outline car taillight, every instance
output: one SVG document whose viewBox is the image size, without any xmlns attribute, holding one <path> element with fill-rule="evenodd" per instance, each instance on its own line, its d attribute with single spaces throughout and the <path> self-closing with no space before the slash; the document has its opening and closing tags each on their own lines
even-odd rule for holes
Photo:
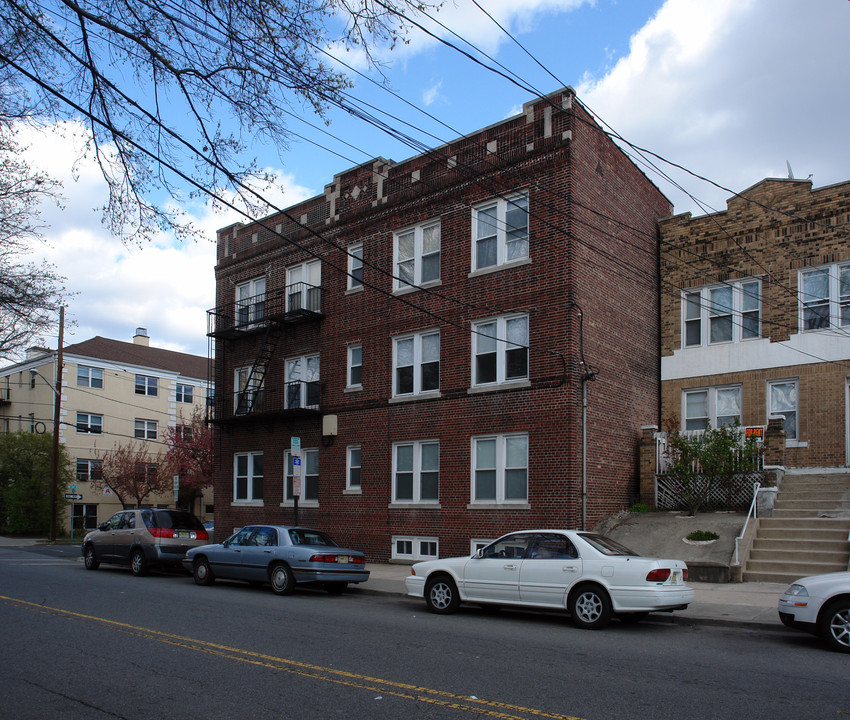
<svg viewBox="0 0 850 720">
<path fill-rule="evenodd" d="M 206 530 L 196 530 L 198 531 L 193 531 L 193 535 L 194 539 L 203 540 L 208 540 L 209 538 L 208 534 Z"/>
<path fill-rule="evenodd" d="M 688 569 L 686 568 L 685 567 L 682 571 L 683 582 L 688 580 Z"/>
<path fill-rule="evenodd" d="M 661 569 L 655 569 L 649 572 L 646 577 L 646 582 L 664 582 L 669 578 L 671 574 L 671 570 L 668 568 Z"/>
<path fill-rule="evenodd" d="M 164 538 L 173 538 L 173 529 L 158 528 L 152 527 L 147 529 L 153 537 Z"/>
</svg>

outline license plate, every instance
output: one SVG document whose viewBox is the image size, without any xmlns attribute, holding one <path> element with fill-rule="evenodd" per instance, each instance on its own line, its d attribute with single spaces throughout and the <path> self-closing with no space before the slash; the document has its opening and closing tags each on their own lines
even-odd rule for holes
<svg viewBox="0 0 850 720">
<path fill-rule="evenodd" d="M 339 555 L 341 556 L 337 556 L 337 563 L 342 564 L 346 564 L 350 562 L 350 558 L 349 556 L 345 556 Z"/>
<path fill-rule="evenodd" d="M 187 531 L 178 531 L 174 533 L 174 537 L 179 538 L 189 538 L 191 534 Z"/>
<path fill-rule="evenodd" d="M 679 582 L 681 578 L 681 572 L 679 571 L 673 571 L 672 576 L 672 583 L 675 583 L 674 584 Z"/>
</svg>

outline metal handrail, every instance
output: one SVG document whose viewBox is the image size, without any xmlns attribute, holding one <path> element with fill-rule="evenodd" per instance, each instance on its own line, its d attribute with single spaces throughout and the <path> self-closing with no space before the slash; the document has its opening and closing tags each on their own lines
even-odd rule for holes
<svg viewBox="0 0 850 720">
<path fill-rule="evenodd" d="M 734 557 L 733 558 L 732 565 L 739 565 L 738 555 L 739 557 L 739 541 L 744 537 L 751 514 L 755 520 L 757 517 L 757 498 L 761 483 L 757 482 L 754 485 L 754 490 L 753 499 L 751 504 L 743 527 L 739 535 L 735 539 Z"/>
</svg>

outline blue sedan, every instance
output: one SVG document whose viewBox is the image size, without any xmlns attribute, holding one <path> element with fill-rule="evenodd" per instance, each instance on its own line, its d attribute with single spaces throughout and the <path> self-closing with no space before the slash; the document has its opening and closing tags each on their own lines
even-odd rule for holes
<svg viewBox="0 0 850 720">
<path fill-rule="evenodd" d="M 275 592 L 282 595 L 290 594 L 298 583 L 322 584 L 329 593 L 338 594 L 344 592 L 349 583 L 365 582 L 369 577 L 369 571 L 365 569 L 365 558 L 362 552 L 341 548 L 325 533 L 310 528 L 272 525 L 253 525 L 244 527 L 222 543 L 197 547 L 188 551 L 182 561 L 183 566 L 192 573 L 197 585 L 210 585 L 216 578 L 246 581 L 250 583 L 270 583 Z"/>
</svg>

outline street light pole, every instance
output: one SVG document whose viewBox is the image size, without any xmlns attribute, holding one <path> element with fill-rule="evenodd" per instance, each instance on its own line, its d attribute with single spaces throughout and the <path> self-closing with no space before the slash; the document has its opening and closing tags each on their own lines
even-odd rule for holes
<svg viewBox="0 0 850 720">
<path fill-rule="evenodd" d="M 64 306 L 59 307 L 59 328 L 56 373 L 54 391 L 53 446 L 51 500 L 51 520 L 49 537 L 50 541 L 56 541 L 58 481 L 59 469 L 59 453 L 60 447 L 59 436 L 61 401 L 63 358 L 64 314 Z"/>
</svg>

